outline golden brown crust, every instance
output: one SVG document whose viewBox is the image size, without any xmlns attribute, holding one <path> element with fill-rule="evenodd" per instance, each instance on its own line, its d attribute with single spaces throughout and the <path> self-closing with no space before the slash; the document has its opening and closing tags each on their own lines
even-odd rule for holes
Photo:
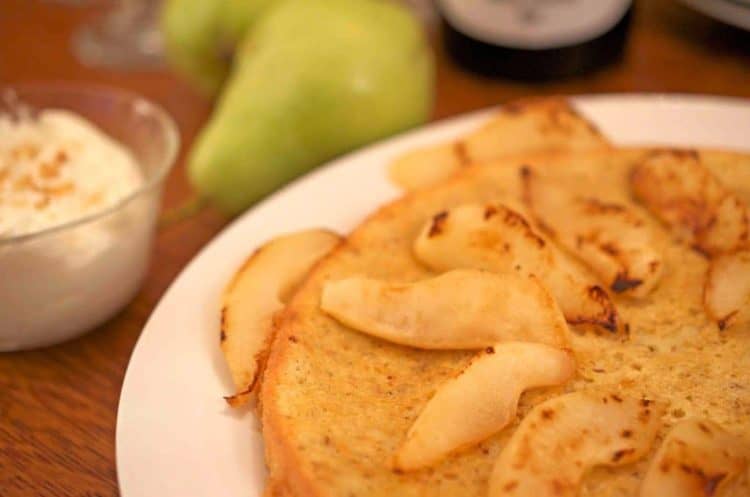
<svg viewBox="0 0 750 497">
<path fill-rule="evenodd" d="M 305 279 L 298 287 L 285 308 L 277 313 L 274 320 L 274 328 L 271 348 L 265 364 L 260 384 L 259 407 L 265 450 L 265 459 L 269 471 L 268 484 L 274 497 L 311 497 L 319 494 L 315 491 L 310 478 L 305 478 L 301 473 L 303 463 L 296 452 L 287 445 L 289 438 L 286 434 L 290 428 L 284 426 L 284 419 L 275 412 L 269 413 L 265 407 L 276 398 L 277 378 L 289 347 L 299 345 L 299 339 L 292 327 L 295 317 L 294 303 L 297 295 L 304 289 L 312 275 L 347 244 L 348 236 L 331 250 L 329 254 L 315 264 Z"/>
</svg>

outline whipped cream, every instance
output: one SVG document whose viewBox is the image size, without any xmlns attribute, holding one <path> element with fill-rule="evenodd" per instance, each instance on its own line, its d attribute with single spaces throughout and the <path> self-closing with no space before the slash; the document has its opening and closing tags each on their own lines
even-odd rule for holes
<svg viewBox="0 0 750 497">
<path fill-rule="evenodd" d="M 136 190 L 144 181 L 140 168 L 128 150 L 84 118 L 70 111 L 50 109 L 41 111 L 36 117 L 0 115 L 0 239 L 32 233 L 76 220 L 112 206 Z"/>
<path fill-rule="evenodd" d="M 53 344 L 81 333 L 102 322 L 118 310 L 135 295 L 146 272 L 160 200 L 160 189 L 148 189 L 107 214 L 95 215 L 128 198 L 144 183 L 146 170 L 126 148 L 81 116 L 64 110 L 45 110 L 33 117 L 26 111 L 13 116 L 0 114 L 0 352 Z M 22 236 L 69 223 L 91 215 L 94 219 L 62 229 L 27 238 Z"/>
</svg>

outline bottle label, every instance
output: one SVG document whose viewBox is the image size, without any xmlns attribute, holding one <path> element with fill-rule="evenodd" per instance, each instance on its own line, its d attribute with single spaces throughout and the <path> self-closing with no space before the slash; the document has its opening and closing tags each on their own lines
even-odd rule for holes
<svg viewBox="0 0 750 497">
<path fill-rule="evenodd" d="M 620 21 L 627 12 L 632 2 L 631 0 L 437 0 L 442 14 L 451 26 L 472 38 L 491 44 L 514 48 L 535 50 L 557 48 L 580 44 L 604 34 Z"/>
</svg>

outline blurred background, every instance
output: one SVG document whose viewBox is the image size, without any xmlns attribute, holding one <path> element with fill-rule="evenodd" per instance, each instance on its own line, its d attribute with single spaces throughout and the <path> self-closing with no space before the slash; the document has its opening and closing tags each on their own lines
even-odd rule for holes
<svg viewBox="0 0 750 497">
<path fill-rule="evenodd" d="M 750 34 L 741 28 L 724 23 L 702 13 L 714 3 L 723 8 L 727 0 L 688 1 L 668 0 L 635 1 L 632 5 L 632 13 L 621 55 L 581 74 L 535 81 L 519 81 L 509 77 L 481 75 L 464 67 L 446 49 L 446 26 L 436 4 L 453 1 L 405 0 L 423 25 L 435 58 L 435 87 L 430 119 L 436 120 L 529 95 L 617 92 L 683 92 L 750 97 Z M 5 40 L 0 46 L 0 84 L 63 80 L 112 85 L 133 90 L 162 105 L 176 120 L 182 136 L 181 158 L 166 185 L 165 202 L 166 208 L 178 206 L 191 197 L 191 190 L 184 172 L 184 158 L 197 134 L 209 118 L 215 97 L 202 91 L 182 74 L 175 71 L 163 56 L 163 42 L 157 24 L 161 2 L 156 0 L 3 0 L 0 4 L 0 30 Z M 156 254 L 159 269 L 146 284 L 144 295 L 135 305 L 151 306 L 185 262 L 228 221 L 228 217 L 209 207 L 187 222 L 179 223 L 161 232 Z M 496 4 L 519 4 L 512 7 L 522 12 L 526 4 L 576 5 L 577 0 L 497 0 Z M 736 20 L 750 24 L 750 6 L 740 7 L 746 18 L 735 15 Z M 202 0 L 194 4 L 209 4 L 217 0 Z"/>
<path fill-rule="evenodd" d="M 750 2 L 738 0 L 657 0 L 590 2 L 582 0 L 497 0 L 493 1 L 404 0 L 422 27 L 434 59 L 434 94 L 424 97 L 431 103 L 424 120 L 437 120 L 530 95 L 629 92 L 681 92 L 750 97 Z M 0 357 L 0 493 L 4 495 L 117 495 L 113 443 L 117 401 L 127 361 L 143 324 L 170 283 L 190 259 L 231 219 L 232 210 L 209 206 L 158 231 L 153 266 L 139 295 L 121 314 L 94 333 L 50 349 Z M 174 51 L 176 46 L 199 52 L 208 43 L 213 62 L 227 69 L 245 28 L 241 15 L 229 15 L 226 30 L 209 23 L 198 31 L 207 39 L 192 44 L 179 37 L 185 33 L 164 33 L 161 2 L 154 0 L 0 0 L 0 85 L 57 81 L 106 84 L 137 92 L 163 106 L 175 118 L 182 137 L 180 157 L 166 184 L 164 207 L 170 212 L 196 197 L 186 171 L 186 158 L 224 90 L 222 78 L 204 80 L 213 70 L 210 65 L 193 67 Z M 592 26 L 560 30 L 560 23 L 587 17 L 593 4 L 612 4 Z M 199 19 L 221 0 L 194 0 L 177 9 Z M 512 21 L 492 17 L 511 12 Z M 597 44 L 586 34 L 596 30 Z M 265 2 L 246 0 L 254 8 Z"/>
</svg>

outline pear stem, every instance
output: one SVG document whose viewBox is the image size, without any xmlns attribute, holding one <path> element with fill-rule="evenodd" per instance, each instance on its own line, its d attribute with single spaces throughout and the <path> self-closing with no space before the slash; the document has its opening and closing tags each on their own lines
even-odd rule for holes
<svg viewBox="0 0 750 497">
<path fill-rule="evenodd" d="M 163 212 L 160 217 L 158 223 L 158 228 L 163 229 L 173 225 L 196 215 L 202 211 L 208 204 L 209 200 L 206 196 L 194 195 L 186 201 L 179 205 Z"/>
</svg>

